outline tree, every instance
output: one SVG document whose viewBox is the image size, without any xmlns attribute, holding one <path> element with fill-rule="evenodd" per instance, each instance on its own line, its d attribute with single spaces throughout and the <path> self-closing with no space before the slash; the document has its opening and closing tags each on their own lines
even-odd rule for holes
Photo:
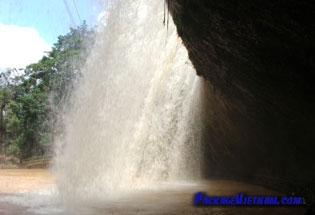
<svg viewBox="0 0 315 215">
<path fill-rule="evenodd" d="M 13 154 L 23 159 L 33 156 L 42 155 L 50 149 L 53 138 L 53 132 L 57 116 L 64 104 L 68 95 L 70 94 L 73 88 L 75 79 L 80 76 L 80 69 L 84 63 L 88 47 L 92 45 L 93 31 L 88 29 L 85 23 L 75 29 L 71 28 L 69 33 L 63 36 L 59 36 L 57 41 L 51 51 L 44 56 L 36 63 L 27 66 L 23 75 L 17 76 L 19 71 L 15 69 L 6 69 L 0 73 L 0 154 Z"/>
<path fill-rule="evenodd" d="M 84 63 L 87 50 L 87 45 L 91 45 L 93 31 L 88 29 L 85 23 L 74 30 L 72 27 L 67 35 L 58 37 L 58 42 L 54 46 L 51 51 L 38 62 L 27 66 L 25 71 L 26 77 L 23 82 L 19 87 L 17 94 L 17 103 L 19 103 L 21 108 L 18 115 L 21 125 L 22 134 L 20 140 L 21 157 L 26 158 L 35 155 L 42 155 L 50 148 L 53 137 L 52 132 L 56 122 L 56 118 L 61 109 L 64 104 L 67 97 L 71 92 L 73 88 L 73 81 L 80 76 L 80 69 Z"/>
<path fill-rule="evenodd" d="M 10 100 L 10 96 L 11 98 L 9 91 L 6 89 L 0 89 L 0 153 L 3 154 L 4 152 L 4 140 L 5 134 L 4 130 L 5 130 L 4 116 L 6 109 L 7 106 Z"/>
<path fill-rule="evenodd" d="M 21 139 L 21 124 L 20 120 L 17 115 L 19 108 L 18 104 L 15 101 L 11 100 L 8 105 L 8 109 L 4 118 L 5 130 L 5 134 L 6 134 L 4 143 L 7 145 L 6 152 L 8 154 L 19 156 L 21 151 L 19 145 L 19 143 Z"/>
</svg>

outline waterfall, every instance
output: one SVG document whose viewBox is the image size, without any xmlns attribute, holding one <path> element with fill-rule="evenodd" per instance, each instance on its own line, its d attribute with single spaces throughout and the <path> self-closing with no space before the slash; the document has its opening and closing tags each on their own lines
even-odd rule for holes
<svg viewBox="0 0 315 215">
<path fill-rule="evenodd" d="M 80 199 L 101 198 L 111 193 L 122 191 L 152 188 L 154 185 L 165 182 L 170 183 L 183 180 L 194 180 L 199 178 L 201 174 L 201 156 L 200 91 L 201 82 L 188 58 L 187 52 L 176 32 L 176 28 L 170 16 L 168 29 L 163 23 L 164 11 L 164 2 L 155 0 L 118 0 L 107 3 L 105 12 L 104 27 L 99 29 L 94 47 L 84 67 L 82 80 L 71 98 L 71 106 L 63 118 L 65 126 L 64 132 L 56 143 L 56 155 L 54 165 L 57 185 L 60 193 L 63 197 Z"/>
</svg>

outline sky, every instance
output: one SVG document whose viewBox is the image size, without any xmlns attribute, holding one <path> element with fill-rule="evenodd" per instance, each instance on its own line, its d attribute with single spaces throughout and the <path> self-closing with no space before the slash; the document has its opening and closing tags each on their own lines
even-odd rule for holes
<svg viewBox="0 0 315 215">
<path fill-rule="evenodd" d="M 87 25 L 91 27 L 97 24 L 98 18 L 103 9 L 103 5 L 100 0 L 0 0 L 0 68 L 22 68 L 41 59 L 44 53 L 50 50 L 54 43 L 56 43 L 59 35 L 64 35 L 68 33 L 70 27 L 74 28 L 80 25 L 85 20 Z"/>
</svg>

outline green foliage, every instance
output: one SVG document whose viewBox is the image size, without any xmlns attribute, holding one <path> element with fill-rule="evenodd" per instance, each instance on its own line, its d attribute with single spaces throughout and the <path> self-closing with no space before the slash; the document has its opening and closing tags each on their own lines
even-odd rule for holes
<svg viewBox="0 0 315 215">
<path fill-rule="evenodd" d="M 4 151 L 5 143 L 5 137 L 6 135 L 5 130 L 6 126 L 4 120 L 4 115 L 6 111 L 11 96 L 8 89 L 0 89 L 0 143 L 1 149 L 0 147 L 0 152 L 2 152 Z"/>
<path fill-rule="evenodd" d="M 12 154 L 18 156 L 22 159 L 45 154 L 51 147 L 53 139 L 52 131 L 54 130 L 56 116 L 65 102 L 65 99 L 73 88 L 73 80 L 80 76 L 80 69 L 84 63 L 86 54 L 89 47 L 92 43 L 92 30 L 88 29 L 85 23 L 75 29 L 71 28 L 69 33 L 63 36 L 59 36 L 57 41 L 51 51 L 38 62 L 27 66 L 25 70 L 25 74 L 10 81 L 11 70 L 0 73 L 0 105 L 1 109 L 0 120 L 0 153 Z"/>
<path fill-rule="evenodd" d="M 21 127 L 21 122 L 17 115 L 19 108 L 16 102 L 12 100 L 9 103 L 8 108 L 4 117 L 4 121 L 5 127 L 6 138 L 9 143 L 17 143 L 19 142 Z"/>
</svg>

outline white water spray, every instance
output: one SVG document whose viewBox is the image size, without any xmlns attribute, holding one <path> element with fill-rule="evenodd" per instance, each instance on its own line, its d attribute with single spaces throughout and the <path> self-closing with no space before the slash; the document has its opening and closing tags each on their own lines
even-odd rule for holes
<svg viewBox="0 0 315 215">
<path fill-rule="evenodd" d="M 78 199 L 101 198 L 112 192 L 149 188 L 161 182 L 174 182 L 180 180 L 191 180 L 199 178 L 201 169 L 200 110 L 200 81 L 188 58 L 187 52 L 177 34 L 175 24 L 170 20 L 168 29 L 163 25 L 164 1 L 150 0 L 120 0 L 113 2 L 104 14 L 108 15 L 104 29 L 97 35 L 95 47 L 85 66 L 82 82 L 74 94 L 71 110 L 65 117 L 65 129 L 62 140 L 57 144 L 57 155 L 55 161 L 55 167 L 57 174 L 57 183 L 61 196 Z"/>
</svg>

